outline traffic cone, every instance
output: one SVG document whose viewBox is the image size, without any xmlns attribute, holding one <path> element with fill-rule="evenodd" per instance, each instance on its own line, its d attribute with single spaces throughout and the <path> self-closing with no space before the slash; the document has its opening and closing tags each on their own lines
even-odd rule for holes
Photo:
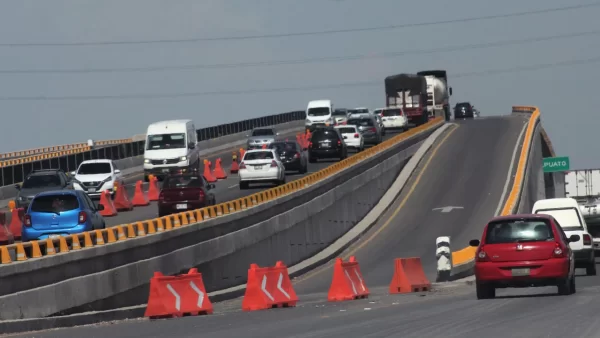
<svg viewBox="0 0 600 338">
<path fill-rule="evenodd" d="M 102 192 L 100 200 L 100 205 L 103 205 L 104 209 L 100 211 L 101 216 L 106 217 L 116 216 L 118 213 L 112 201 L 109 191 L 106 190 Z"/>
<path fill-rule="evenodd" d="M 158 186 L 158 178 L 152 175 L 149 178 L 149 186 L 147 195 L 149 201 L 157 201 L 159 198 L 160 190 Z"/>
<path fill-rule="evenodd" d="M 133 209 L 133 205 L 129 199 L 127 195 L 126 188 L 119 183 L 115 182 L 114 191 L 115 189 L 115 194 L 114 198 L 113 203 L 117 211 L 129 211 Z"/>
<path fill-rule="evenodd" d="M 133 206 L 145 206 L 149 205 L 149 201 L 145 194 L 143 190 L 143 183 L 140 179 L 136 183 L 134 195 L 132 201 Z"/>
<path fill-rule="evenodd" d="M 239 149 L 240 155 L 240 160 L 243 160 L 245 154 L 245 150 L 242 148 Z"/>
<path fill-rule="evenodd" d="M 24 209 L 22 208 L 14 208 L 11 212 L 11 221 L 9 225 L 9 230 L 13 235 L 15 240 L 20 240 L 21 238 L 22 229 L 22 225 L 24 213 Z"/>
<path fill-rule="evenodd" d="M 222 167 L 221 162 L 221 158 L 217 158 L 214 171 L 214 175 L 216 179 L 226 179 L 227 177 L 226 173 L 225 172 Z"/>
<path fill-rule="evenodd" d="M 232 164 L 229 172 L 233 174 L 238 172 L 239 170 L 239 165 L 237 161 L 237 153 L 234 152 L 232 158 Z"/>
<path fill-rule="evenodd" d="M 207 160 L 204 160 L 204 175 L 205 179 L 209 182 L 216 182 L 217 180 L 213 175 L 210 168 L 211 164 L 211 162 Z"/>
<path fill-rule="evenodd" d="M 9 245 L 14 243 L 14 237 L 7 226 L 6 225 L 6 215 L 4 212 L 0 212 L 0 245 Z"/>
</svg>

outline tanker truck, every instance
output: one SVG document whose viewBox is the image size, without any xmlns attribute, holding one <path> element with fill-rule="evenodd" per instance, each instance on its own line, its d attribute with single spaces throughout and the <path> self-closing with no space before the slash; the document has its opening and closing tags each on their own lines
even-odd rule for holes
<svg viewBox="0 0 600 338">
<path fill-rule="evenodd" d="M 430 118 L 440 116 L 444 116 L 446 121 L 449 121 L 451 116 L 449 98 L 452 94 L 452 88 L 448 86 L 446 70 L 424 70 L 416 74 L 425 77 L 427 84 L 427 108 Z"/>
</svg>

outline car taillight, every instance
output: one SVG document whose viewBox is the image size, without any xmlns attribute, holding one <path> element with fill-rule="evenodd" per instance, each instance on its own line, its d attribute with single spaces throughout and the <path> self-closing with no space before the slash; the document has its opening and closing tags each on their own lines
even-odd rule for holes
<svg viewBox="0 0 600 338">
<path fill-rule="evenodd" d="M 271 168 L 276 167 L 277 167 L 277 163 L 274 159 L 271 163 L 270 167 L 273 167 Z"/>
<path fill-rule="evenodd" d="M 78 223 L 81 224 L 85 223 L 87 220 L 87 215 L 85 211 L 80 211 L 78 215 Z"/>
<path fill-rule="evenodd" d="M 341 140 L 338 140 L 337 143 L 338 146 L 341 146 L 342 144 Z"/>
<path fill-rule="evenodd" d="M 311 142 L 309 142 L 309 148 L 313 146 L 313 143 Z"/>
<path fill-rule="evenodd" d="M 489 259 L 486 252 L 483 250 L 483 246 L 482 248 L 481 246 L 477 253 L 476 257 L 476 261 L 480 262 L 484 262 L 489 260 Z"/>
<path fill-rule="evenodd" d="M 583 234 L 583 245 L 592 245 L 592 237 L 588 234 Z"/>
<path fill-rule="evenodd" d="M 205 198 L 205 194 L 203 190 L 201 188 L 199 194 L 199 199 L 200 201 L 204 201 Z"/>
<path fill-rule="evenodd" d="M 27 213 L 24 217 L 24 225 L 30 227 L 32 224 L 31 220 L 31 216 L 28 214 Z"/>
<path fill-rule="evenodd" d="M 159 201 L 164 201 L 164 192 L 162 191 L 160 191 L 159 196 Z"/>
<path fill-rule="evenodd" d="M 300 152 L 299 154 L 298 152 L 294 154 L 294 158 L 300 158 Z"/>
<path fill-rule="evenodd" d="M 377 131 L 376 128 L 370 128 L 371 133 L 372 132 L 376 132 Z"/>
<path fill-rule="evenodd" d="M 246 166 L 244 162 L 241 162 L 239 165 L 239 169 L 246 169 Z"/>
<path fill-rule="evenodd" d="M 355 133 L 354 136 L 354 138 L 359 138 L 360 135 L 357 133 Z"/>
<path fill-rule="evenodd" d="M 565 252 L 559 243 L 556 243 L 556 246 L 554 250 L 553 251 L 553 256 L 557 258 L 560 258 L 565 257 L 566 253 Z"/>
</svg>

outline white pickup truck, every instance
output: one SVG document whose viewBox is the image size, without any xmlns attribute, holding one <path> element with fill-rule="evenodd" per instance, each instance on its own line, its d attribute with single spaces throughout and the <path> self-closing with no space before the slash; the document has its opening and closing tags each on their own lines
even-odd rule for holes
<svg viewBox="0 0 600 338">
<path fill-rule="evenodd" d="M 584 170 L 572 170 L 565 173 L 565 189 L 566 197 L 574 198 L 578 202 L 581 212 L 587 223 L 589 232 L 593 236 L 594 248 L 597 252 L 600 251 L 600 169 L 586 169 Z"/>
</svg>

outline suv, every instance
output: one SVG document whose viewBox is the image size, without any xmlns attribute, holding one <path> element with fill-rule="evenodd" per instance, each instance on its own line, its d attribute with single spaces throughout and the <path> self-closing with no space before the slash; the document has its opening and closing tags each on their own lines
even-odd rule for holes
<svg viewBox="0 0 600 338">
<path fill-rule="evenodd" d="M 347 125 L 355 125 L 358 129 L 364 139 L 364 144 L 378 144 L 382 142 L 383 138 L 383 132 L 381 128 L 379 123 L 373 115 L 360 115 L 361 117 L 356 118 L 351 116 L 348 120 Z"/>
<path fill-rule="evenodd" d="M 14 186 L 18 190 L 15 203 L 17 208 L 22 208 L 27 209 L 30 203 L 36 195 L 42 192 L 69 189 L 73 189 L 72 183 L 62 169 L 43 169 L 41 170 L 34 170 L 27 176 L 23 183 Z"/>
<path fill-rule="evenodd" d="M 347 157 L 347 147 L 340 132 L 337 129 L 330 127 L 316 129 L 313 133 L 310 140 L 308 149 L 309 151 L 309 163 L 315 163 L 318 159 L 329 158 L 339 158 L 341 161 Z"/>
<path fill-rule="evenodd" d="M 109 191 L 111 195 L 114 195 L 114 183 L 117 182 L 122 184 L 122 176 L 121 171 L 117 169 L 113 161 L 108 159 L 98 159 L 96 160 L 88 160 L 81 163 L 77 171 L 72 172 L 74 189 L 86 192 L 91 197 L 99 197 L 103 191 Z"/>
<path fill-rule="evenodd" d="M 455 119 L 460 118 L 474 118 L 474 110 L 472 105 L 468 102 L 460 102 L 462 103 L 457 103 L 454 108 L 454 115 Z"/>
<path fill-rule="evenodd" d="M 279 135 L 274 128 L 256 128 L 252 130 L 251 135 L 245 135 L 248 137 L 247 144 L 247 150 L 256 149 L 260 149 L 263 145 L 267 145 L 267 146 L 275 141 L 276 136 L 280 136 Z"/>
</svg>

